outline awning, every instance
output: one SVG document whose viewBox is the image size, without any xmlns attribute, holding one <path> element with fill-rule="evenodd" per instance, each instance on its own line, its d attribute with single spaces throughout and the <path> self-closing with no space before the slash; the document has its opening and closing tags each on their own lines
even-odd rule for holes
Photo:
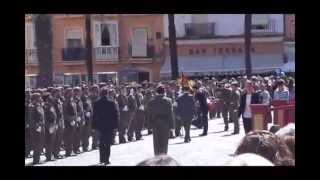
<svg viewBox="0 0 320 180">
<path fill-rule="evenodd" d="M 237 71 L 237 72 L 245 70 L 245 61 L 244 56 L 233 56 L 228 56 L 188 56 L 178 57 L 178 61 L 179 71 L 187 74 L 200 73 L 228 72 L 232 72 Z M 252 54 L 251 58 L 252 60 L 252 68 L 253 72 L 260 72 L 271 71 L 275 69 L 283 67 L 283 58 L 282 54 Z M 167 75 L 171 73 L 171 66 L 170 57 L 167 57 L 163 66 L 160 71 L 161 75 Z"/>
</svg>

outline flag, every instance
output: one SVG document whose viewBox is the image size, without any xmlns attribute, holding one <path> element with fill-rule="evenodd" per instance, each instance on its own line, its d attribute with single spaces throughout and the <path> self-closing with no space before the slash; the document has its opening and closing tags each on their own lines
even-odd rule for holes
<svg viewBox="0 0 320 180">
<path fill-rule="evenodd" d="M 182 71 L 181 78 L 181 83 L 182 87 L 188 87 L 189 86 L 188 79 L 183 73 Z"/>
</svg>

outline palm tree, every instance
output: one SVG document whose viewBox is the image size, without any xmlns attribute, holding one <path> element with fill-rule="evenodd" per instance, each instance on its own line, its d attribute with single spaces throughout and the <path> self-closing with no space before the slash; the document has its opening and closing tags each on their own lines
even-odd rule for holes
<svg viewBox="0 0 320 180">
<path fill-rule="evenodd" d="M 177 55 L 176 37 L 175 25 L 174 20 L 174 14 L 168 14 L 169 27 L 169 40 L 170 48 L 171 66 L 172 80 L 176 80 L 177 79 L 179 75 Z"/>
<path fill-rule="evenodd" d="M 93 70 L 92 53 L 92 47 L 91 30 L 91 16 L 90 14 L 86 14 L 85 17 L 86 36 L 86 48 L 87 54 L 86 52 L 87 58 L 87 66 L 88 80 L 90 85 L 94 84 L 93 83 Z"/>
<path fill-rule="evenodd" d="M 37 15 L 33 15 L 33 19 L 35 26 L 35 38 L 37 50 L 37 54 L 39 66 L 39 75 L 37 81 L 37 87 L 45 87 L 52 86 L 53 84 L 53 75 L 52 54 L 52 32 L 51 15 L 47 14 L 39 14 Z"/>
<path fill-rule="evenodd" d="M 252 15 L 250 14 L 245 14 L 245 60 L 246 74 L 249 78 L 250 77 L 252 73 L 251 56 L 250 52 L 251 48 L 251 33 L 252 19 Z"/>
</svg>

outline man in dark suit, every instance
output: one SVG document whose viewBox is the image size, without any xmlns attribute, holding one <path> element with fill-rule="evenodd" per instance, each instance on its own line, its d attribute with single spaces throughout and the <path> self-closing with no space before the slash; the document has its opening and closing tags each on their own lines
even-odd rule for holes
<svg viewBox="0 0 320 180">
<path fill-rule="evenodd" d="M 203 133 L 199 136 L 205 136 L 207 135 L 208 127 L 208 111 L 207 96 L 205 90 L 205 88 L 201 85 L 203 84 L 199 81 L 195 87 L 196 88 L 195 99 L 195 100 L 199 102 L 200 108 L 200 118 L 204 128 L 203 131 Z"/>
<path fill-rule="evenodd" d="M 155 155 L 163 154 L 167 154 L 168 148 L 168 142 L 169 138 L 170 130 L 173 130 L 174 126 L 173 117 L 173 110 L 172 103 L 171 99 L 167 97 L 164 95 L 165 91 L 165 89 L 163 85 L 161 85 L 157 87 L 157 94 L 149 103 L 147 107 L 148 115 L 147 119 L 153 131 L 153 137 L 154 151 Z"/>
<path fill-rule="evenodd" d="M 119 116 L 119 111 L 115 102 L 107 98 L 108 93 L 108 89 L 106 88 L 102 88 L 101 93 L 101 98 L 97 101 L 94 103 L 93 110 L 93 117 L 92 128 L 99 131 L 99 139 L 100 163 L 102 163 L 105 165 L 110 164 L 109 158 L 110 156 L 110 148 L 112 143 L 113 131 L 118 128 Z"/>
<path fill-rule="evenodd" d="M 252 83 L 250 80 L 247 80 L 245 85 L 245 89 L 243 94 L 241 95 L 240 102 L 239 112 L 238 117 L 242 116 L 244 128 L 246 134 L 252 130 L 252 114 L 250 105 L 253 104 L 261 104 L 262 102 L 262 98 L 260 94 L 256 92 Z"/>
<path fill-rule="evenodd" d="M 185 131 L 185 138 L 184 142 L 188 143 L 189 142 L 191 141 L 190 134 L 190 128 L 192 119 L 195 113 L 195 104 L 193 96 L 189 93 L 190 91 L 189 87 L 183 87 L 183 95 L 180 95 L 177 99 L 177 113 L 180 119 L 183 124 Z"/>
</svg>

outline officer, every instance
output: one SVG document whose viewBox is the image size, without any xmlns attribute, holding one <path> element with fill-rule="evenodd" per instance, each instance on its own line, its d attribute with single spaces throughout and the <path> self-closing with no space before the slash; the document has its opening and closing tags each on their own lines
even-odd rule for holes
<svg viewBox="0 0 320 180">
<path fill-rule="evenodd" d="M 82 131 L 81 137 L 82 145 L 83 152 L 87 152 L 88 150 L 89 143 L 89 139 L 91 132 L 92 112 L 92 105 L 91 101 L 89 97 L 89 90 L 87 86 L 83 86 L 82 89 L 83 94 L 82 92 L 81 100 L 83 105 L 84 115 L 84 125 Z"/>
<path fill-rule="evenodd" d="M 224 84 L 222 82 L 218 82 L 217 85 L 217 87 L 214 92 L 217 104 L 216 105 L 216 114 L 217 118 L 221 118 L 222 108 L 222 104 L 221 97 L 223 89 Z"/>
<path fill-rule="evenodd" d="M 183 88 L 183 94 L 178 97 L 177 100 L 177 114 L 183 124 L 185 131 L 185 138 L 184 142 L 188 143 L 189 142 L 191 141 L 190 134 L 190 128 L 192 119 L 196 112 L 195 111 L 195 102 L 193 96 L 188 92 L 190 92 L 190 88 L 186 86 L 184 87 Z"/>
<path fill-rule="evenodd" d="M 91 95 L 90 97 L 92 105 L 98 100 L 100 96 L 99 93 L 100 93 L 99 90 L 99 86 L 97 85 L 93 85 L 91 88 Z M 93 150 L 98 148 L 99 142 L 99 132 L 93 129 L 91 130 L 92 140 L 92 148 Z M 91 122 L 91 126 L 92 128 L 92 124 Z"/>
<path fill-rule="evenodd" d="M 63 104 L 61 94 L 62 89 L 60 88 L 55 88 L 53 91 L 53 106 L 55 110 L 57 117 L 57 125 L 56 134 L 53 153 L 55 159 L 61 159 L 62 157 L 62 155 L 60 155 L 60 148 L 62 145 L 63 136 L 65 125 L 64 126 L 63 108 Z"/>
<path fill-rule="evenodd" d="M 74 137 L 75 129 L 77 114 L 77 106 L 73 99 L 73 93 L 72 88 L 67 88 L 65 91 L 65 101 L 63 104 L 63 114 L 65 122 L 65 129 L 64 133 L 65 137 L 64 139 L 66 154 L 65 152 L 66 157 L 67 157 L 71 156 L 74 145 Z"/>
<path fill-rule="evenodd" d="M 230 118 L 233 123 L 234 121 L 234 130 L 233 134 L 239 134 L 239 125 L 238 110 L 240 106 L 240 93 L 238 89 L 238 83 L 235 81 L 231 83 L 231 87 L 232 91 L 231 90 L 230 105 Z"/>
<path fill-rule="evenodd" d="M 145 119 L 145 110 L 143 102 L 144 97 L 142 93 L 141 89 L 137 89 L 137 92 L 135 94 L 135 98 L 137 102 L 137 108 L 138 106 L 136 113 L 136 117 L 135 115 L 137 125 L 135 131 L 136 140 L 143 140 L 142 137 L 141 131 L 142 131 Z"/>
<path fill-rule="evenodd" d="M 163 154 L 167 154 L 168 148 L 169 133 L 171 128 L 173 130 L 174 126 L 173 125 L 173 109 L 171 99 L 166 97 L 164 94 L 165 94 L 165 89 L 163 85 L 159 85 L 156 90 L 157 94 L 149 103 L 148 106 L 148 114 L 147 121 L 148 119 L 150 125 L 153 130 L 153 139 L 154 151 L 155 155 Z"/>
<path fill-rule="evenodd" d="M 25 158 L 26 158 L 30 157 L 31 145 L 31 137 L 30 120 L 30 116 L 31 98 L 31 90 L 29 89 L 27 89 L 25 93 Z"/>
<path fill-rule="evenodd" d="M 127 137 L 128 135 L 128 141 L 130 141 L 130 143 L 133 139 L 133 134 L 136 128 L 136 117 L 135 119 L 137 109 L 138 109 L 137 105 L 137 101 L 135 96 L 135 92 L 133 88 L 131 88 L 129 92 L 128 100 L 129 116 L 129 121 Z"/>
<path fill-rule="evenodd" d="M 82 95 L 81 88 L 79 87 L 75 87 L 73 91 L 74 93 L 74 101 L 76 104 L 77 113 L 75 131 L 74 138 L 74 142 L 73 151 L 77 154 L 81 153 L 80 152 L 81 138 L 82 131 L 85 124 L 84 115 L 83 104 L 81 100 L 81 93 Z"/>
<path fill-rule="evenodd" d="M 44 111 L 42 103 L 42 99 L 40 93 L 34 93 L 32 96 L 32 102 L 30 116 L 31 136 L 31 140 L 33 145 L 32 150 L 33 148 L 33 164 L 38 164 L 40 160 L 40 155 L 43 149 L 44 145 L 45 130 L 44 128 L 45 124 L 44 115 Z"/>
<path fill-rule="evenodd" d="M 145 94 L 143 102 L 145 109 L 145 117 L 149 116 L 148 115 L 148 110 L 147 112 L 148 107 L 148 103 L 150 102 L 153 97 L 153 95 L 151 89 L 147 89 L 146 92 L 146 96 Z M 148 135 L 152 134 L 152 130 L 149 124 L 148 125 L 148 121 L 145 121 L 145 125 L 147 129 L 148 133 Z"/>
<path fill-rule="evenodd" d="M 224 88 L 223 88 L 221 96 L 222 110 L 222 114 L 225 126 L 225 127 L 224 131 L 228 131 L 229 126 L 228 126 L 230 115 L 229 117 L 230 113 L 229 114 L 230 101 L 231 93 L 230 84 L 226 83 Z"/>
<path fill-rule="evenodd" d="M 50 93 L 45 93 L 43 96 L 44 103 L 44 107 L 45 127 L 45 151 L 46 161 L 51 161 L 52 159 L 54 147 L 54 143 L 55 141 L 57 124 L 56 121 L 57 117 L 55 109 L 53 103 L 53 99 Z"/>
<path fill-rule="evenodd" d="M 128 125 L 129 116 L 128 111 L 128 99 L 126 95 L 126 90 L 125 88 L 121 88 L 117 97 L 117 101 L 119 106 L 120 117 L 119 124 L 119 144 L 126 143 L 126 139 L 125 136 Z"/>
</svg>

